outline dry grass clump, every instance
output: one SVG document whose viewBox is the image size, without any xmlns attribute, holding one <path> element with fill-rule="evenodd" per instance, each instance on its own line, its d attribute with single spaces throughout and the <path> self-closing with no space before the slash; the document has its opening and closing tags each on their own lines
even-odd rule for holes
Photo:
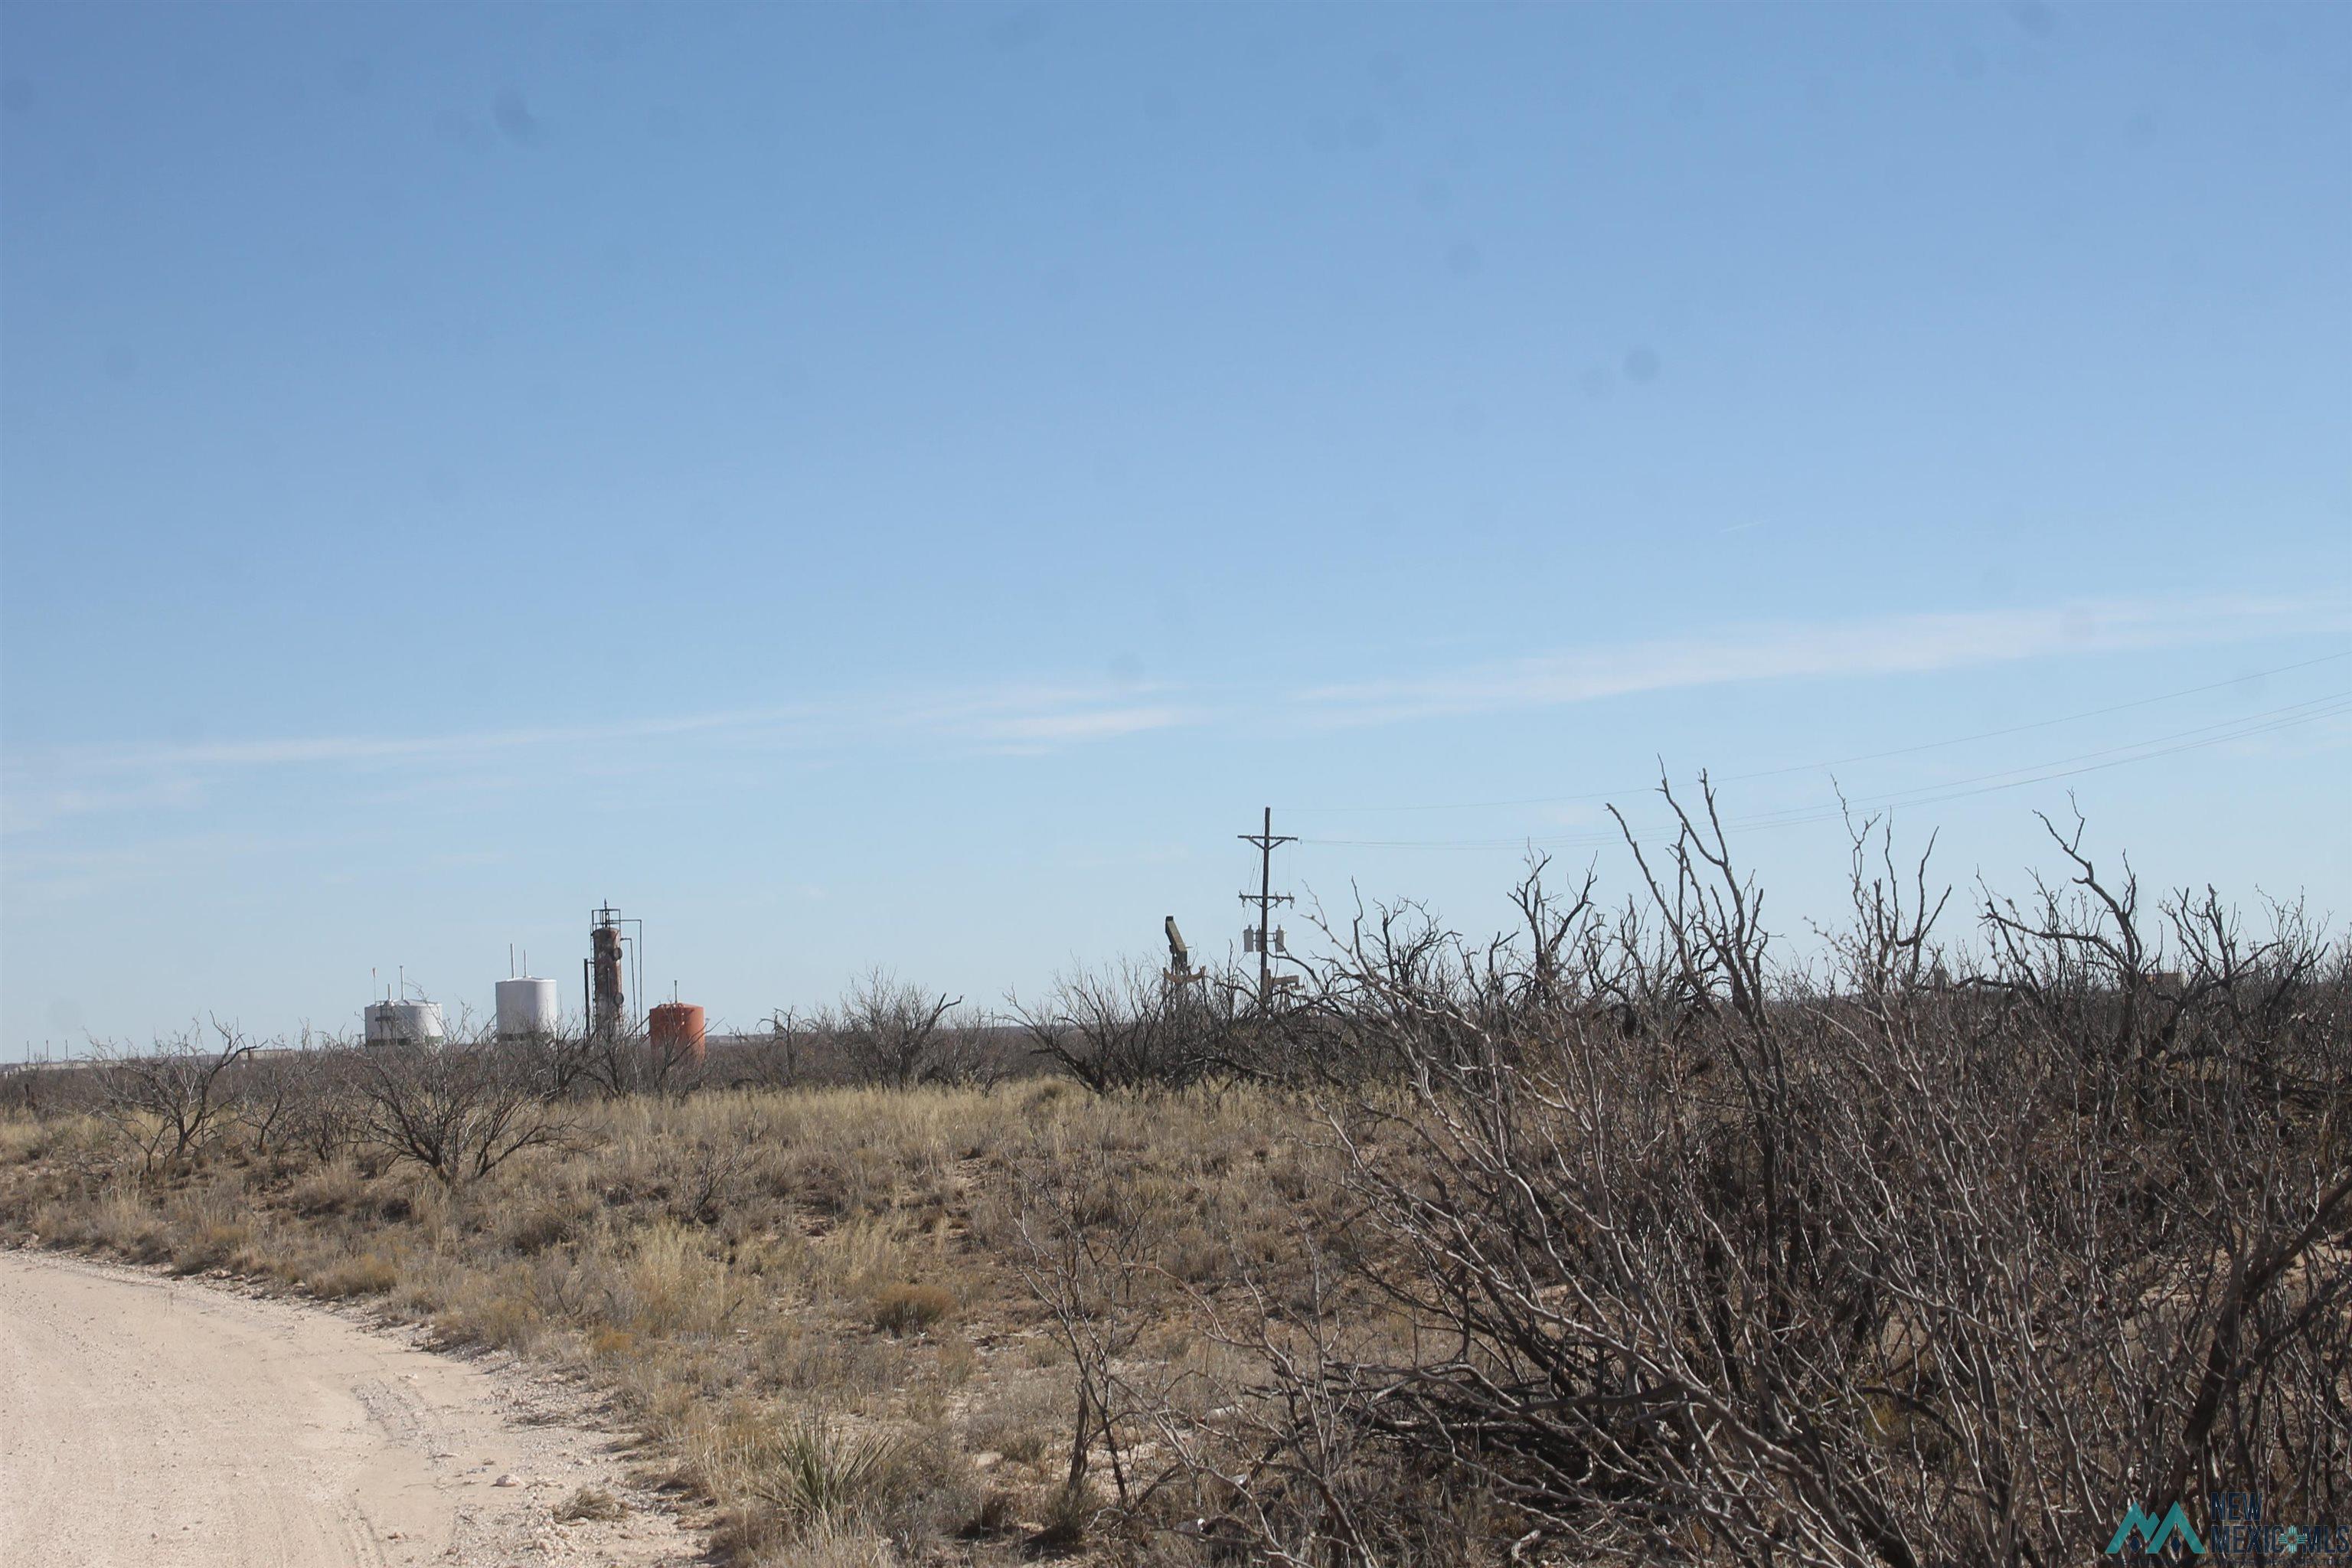
<svg viewBox="0 0 2352 1568">
<path fill-rule="evenodd" d="M 400 1280 L 399 1268 L 394 1258 L 382 1252 L 370 1251 L 336 1258 L 296 1283 L 307 1284 L 314 1294 L 328 1300 L 389 1292 Z"/>
<path fill-rule="evenodd" d="M 615 1520 L 624 1517 L 628 1510 L 625 1504 L 611 1492 L 601 1488 L 583 1486 L 553 1510 L 553 1517 L 560 1522 Z"/>
<path fill-rule="evenodd" d="M 72 1110 L 45 1117 L 13 1110 L 0 1112 L 0 1166 L 40 1161 L 85 1166 L 112 1166 L 120 1153 L 114 1131 L 98 1117 Z"/>
<path fill-rule="evenodd" d="M 68 1195 L 51 1195 L 32 1204 L 23 1221 L 28 1233 L 51 1245 L 118 1255 L 135 1262 L 154 1263 L 169 1256 L 169 1226 L 165 1216 L 150 1205 L 131 1182 L 100 1181 Z"/>
<path fill-rule="evenodd" d="M 351 1212 L 370 1201 L 370 1185 L 353 1160 L 339 1158 L 301 1170 L 289 1184 L 285 1194 L 286 1204 L 298 1215 L 308 1216 L 333 1215 Z"/>
<path fill-rule="evenodd" d="M 881 1287 L 872 1297 L 871 1316 L 876 1328 L 897 1337 L 924 1332 L 947 1319 L 956 1310 L 957 1300 L 953 1293 L 939 1286 L 910 1283 Z"/>
</svg>

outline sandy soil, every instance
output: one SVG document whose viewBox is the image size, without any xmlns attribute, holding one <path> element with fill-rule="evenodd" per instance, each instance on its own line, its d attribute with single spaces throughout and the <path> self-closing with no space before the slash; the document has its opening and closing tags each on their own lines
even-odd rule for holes
<svg viewBox="0 0 2352 1568">
<path fill-rule="evenodd" d="M 514 1369 L 462 1361 L 417 1348 L 413 1335 L 372 1327 L 328 1309 L 252 1296 L 220 1283 L 179 1279 L 49 1255 L 0 1249 L 0 1568 L 234 1568 L 549 1563 L 646 1568 L 698 1561 L 698 1543 L 653 1497 L 629 1485 L 613 1436 L 579 1424 L 592 1418 L 577 1392 Z M 554 1511 L 583 1486 L 605 1489 L 628 1510 L 615 1521 L 558 1523 Z"/>
</svg>

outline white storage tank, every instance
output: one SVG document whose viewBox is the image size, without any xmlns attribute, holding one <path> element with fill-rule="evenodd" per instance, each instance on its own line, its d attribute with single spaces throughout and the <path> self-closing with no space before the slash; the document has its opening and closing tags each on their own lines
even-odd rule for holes
<svg viewBox="0 0 2352 1568">
<path fill-rule="evenodd" d="M 442 1014 L 439 1005 L 425 1001 L 388 1001 L 371 1004 L 364 1012 L 364 1040 L 368 1047 L 442 1043 L 445 1035 Z"/>
<path fill-rule="evenodd" d="M 559 1032 L 561 1021 L 557 983 L 550 978 L 517 977 L 498 981 L 495 986 L 497 1033 L 502 1038 L 551 1036 Z"/>
</svg>

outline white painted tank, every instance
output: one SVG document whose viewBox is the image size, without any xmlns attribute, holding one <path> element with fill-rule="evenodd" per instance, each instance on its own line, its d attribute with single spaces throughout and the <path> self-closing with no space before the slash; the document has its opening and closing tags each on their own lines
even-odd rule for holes
<svg viewBox="0 0 2352 1568">
<path fill-rule="evenodd" d="M 495 985 L 497 1032 L 501 1038 L 554 1035 L 559 1031 L 561 1021 L 557 983 L 550 978 L 521 977 L 499 980 Z"/>
<path fill-rule="evenodd" d="M 369 1046 L 441 1043 L 445 1035 L 442 1013 L 438 1004 L 419 1001 L 386 1002 L 371 1004 L 364 1012 L 364 1041 Z"/>
</svg>

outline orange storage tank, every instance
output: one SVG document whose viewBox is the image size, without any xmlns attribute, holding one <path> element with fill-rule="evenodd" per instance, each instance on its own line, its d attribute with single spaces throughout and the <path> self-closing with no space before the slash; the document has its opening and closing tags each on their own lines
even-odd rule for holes
<svg viewBox="0 0 2352 1568">
<path fill-rule="evenodd" d="M 648 1012 L 649 1042 L 654 1050 L 668 1058 L 698 1063 L 704 1059 L 706 1046 L 706 1019 L 703 1006 L 673 1002 L 655 1005 Z"/>
</svg>

